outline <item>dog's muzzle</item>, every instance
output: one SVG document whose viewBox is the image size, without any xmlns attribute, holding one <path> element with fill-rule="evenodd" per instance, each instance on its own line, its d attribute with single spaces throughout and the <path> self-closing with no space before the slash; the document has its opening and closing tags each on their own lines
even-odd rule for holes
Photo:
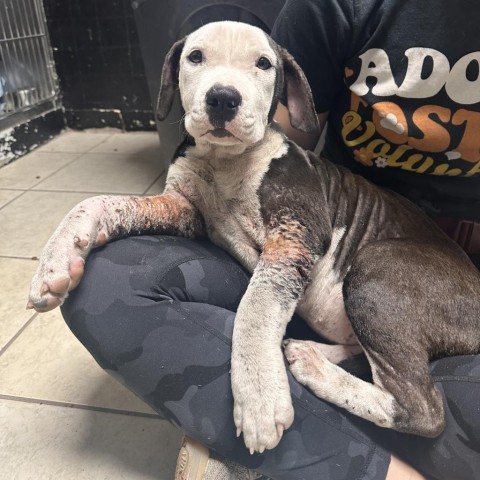
<svg viewBox="0 0 480 480">
<path fill-rule="evenodd" d="M 242 96 L 234 87 L 217 84 L 208 90 L 205 97 L 206 109 L 211 125 L 218 129 L 222 129 L 225 127 L 225 123 L 234 119 L 242 102 Z"/>
</svg>

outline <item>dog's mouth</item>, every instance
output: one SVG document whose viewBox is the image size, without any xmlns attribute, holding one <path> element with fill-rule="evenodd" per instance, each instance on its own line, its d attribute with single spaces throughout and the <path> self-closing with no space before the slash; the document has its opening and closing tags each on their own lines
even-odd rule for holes
<svg viewBox="0 0 480 480">
<path fill-rule="evenodd" d="M 237 136 L 236 130 L 227 126 L 226 129 L 224 126 L 218 127 L 211 125 L 209 125 L 200 131 L 196 137 L 199 140 L 214 145 L 219 145 L 224 146 L 244 144 L 244 141 L 241 136 Z"/>
<path fill-rule="evenodd" d="M 234 137 L 234 135 L 230 132 L 224 128 L 216 128 L 214 129 L 208 130 L 203 136 L 210 134 L 215 137 L 218 138 L 225 138 Z"/>
</svg>

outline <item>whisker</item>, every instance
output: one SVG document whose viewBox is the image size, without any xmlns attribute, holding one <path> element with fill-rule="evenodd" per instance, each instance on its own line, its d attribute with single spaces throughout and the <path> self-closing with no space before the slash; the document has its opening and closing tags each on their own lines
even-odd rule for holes
<svg viewBox="0 0 480 480">
<path fill-rule="evenodd" d="M 173 125 L 179 123 L 183 121 L 187 114 L 187 112 L 185 112 L 179 120 L 171 122 L 168 123 L 171 125 Z"/>
<path fill-rule="evenodd" d="M 179 138 L 184 138 L 186 133 L 185 125 L 184 120 L 187 114 L 187 112 L 185 112 L 182 116 L 180 120 L 178 122 L 178 130 Z"/>
</svg>

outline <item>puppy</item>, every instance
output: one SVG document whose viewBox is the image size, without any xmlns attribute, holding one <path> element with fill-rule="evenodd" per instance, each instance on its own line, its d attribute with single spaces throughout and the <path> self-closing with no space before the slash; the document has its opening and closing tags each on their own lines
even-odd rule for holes
<svg viewBox="0 0 480 480">
<path fill-rule="evenodd" d="M 94 197 L 79 204 L 67 215 L 46 245 L 31 287 L 29 306 L 43 312 L 60 305 L 82 277 L 84 262 L 91 249 L 123 236 L 148 233 L 180 235 L 195 238 L 206 236 L 233 255 L 253 275 L 237 311 L 233 336 L 231 370 L 235 424 L 251 452 L 274 448 L 293 421 L 293 410 L 282 350 L 282 338 L 295 309 L 314 330 L 338 345 L 324 346 L 313 342 L 286 340 L 285 353 L 294 377 L 322 398 L 383 427 L 426 436 L 437 436 L 445 426 L 442 398 L 429 373 L 428 361 L 442 356 L 478 353 L 480 349 L 480 275 L 460 248 L 447 238 L 424 214 L 406 200 L 305 151 L 287 139 L 272 120 L 279 99 L 287 106 L 293 127 L 308 132 L 318 128 L 312 97 L 305 77 L 293 58 L 259 29 L 241 23 L 221 22 L 207 25 L 173 45 L 163 69 L 158 108 L 158 118 L 166 118 L 178 87 L 185 112 L 184 123 L 188 135 L 170 166 L 164 194 L 152 197 Z M 374 376 L 372 385 L 352 376 L 334 364 L 360 350 L 366 354 Z"/>
</svg>

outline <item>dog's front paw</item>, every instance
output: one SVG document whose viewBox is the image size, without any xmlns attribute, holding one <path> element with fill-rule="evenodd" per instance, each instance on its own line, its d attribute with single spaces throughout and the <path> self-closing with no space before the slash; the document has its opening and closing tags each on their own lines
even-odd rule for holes
<svg viewBox="0 0 480 480">
<path fill-rule="evenodd" d="M 64 238 L 57 242 L 52 241 L 47 244 L 41 257 L 39 265 L 31 283 L 28 303 L 26 308 L 33 308 L 39 312 L 45 312 L 53 309 L 62 304 L 68 295 L 68 293 L 76 287 L 80 281 L 84 270 L 84 260 L 81 252 L 85 247 L 77 237 L 70 239 Z"/>
<path fill-rule="evenodd" d="M 262 454 L 265 449 L 271 449 L 277 446 L 283 435 L 283 431 L 289 428 L 293 422 L 294 414 L 286 372 L 282 372 L 284 378 L 272 378 L 266 381 L 262 379 L 258 384 L 254 384 L 251 379 L 240 382 L 236 382 L 232 384 L 234 396 L 234 418 L 238 437 L 243 431 L 244 441 L 251 454 L 256 451 Z"/>
</svg>

